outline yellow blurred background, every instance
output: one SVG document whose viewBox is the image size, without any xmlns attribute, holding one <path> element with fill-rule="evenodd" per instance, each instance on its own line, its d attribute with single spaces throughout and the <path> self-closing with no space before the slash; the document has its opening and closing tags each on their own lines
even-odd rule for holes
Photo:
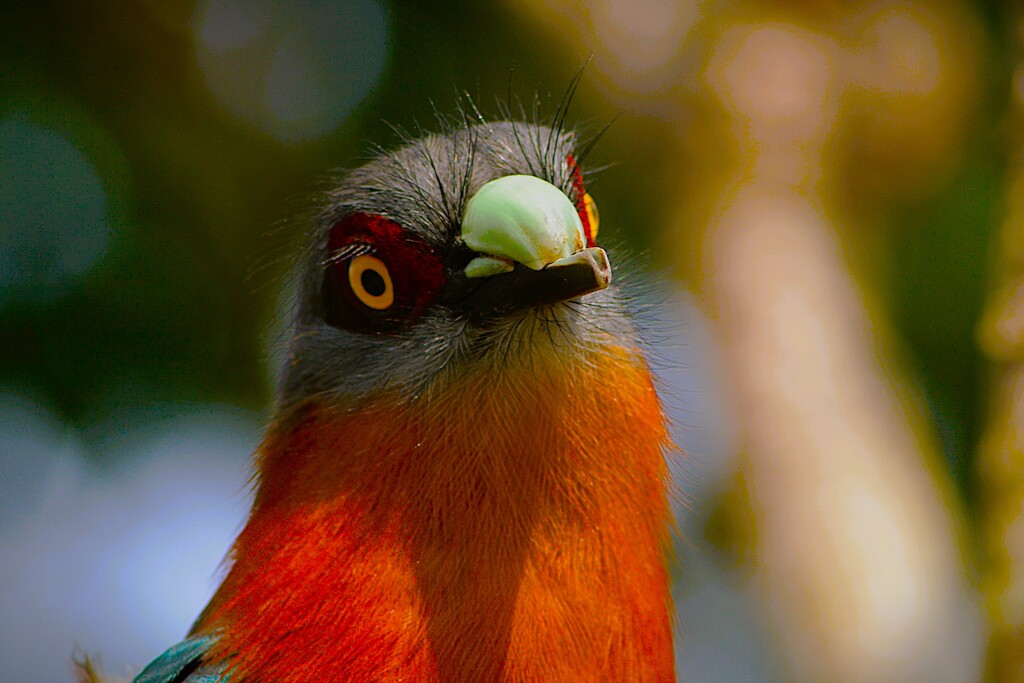
<svg viewBox="0 0 1024 683">
<path fill-rule="evenodd" d="M 129 674 L 183 635 L 213 588 L 220 560 L 246 510 L 247 460 L 268 414 L 284 258 L 302 235 L 293 220 L 332 168 L 355 166 L 399 140 L 391 126 L 430 132 L 468 96 L 492 119 L 508 110 L 550 119 L 574 75 L 586 64 L 569 117 L 586 137 L 609 127 L 589 159 L 604 241 L 640 255 L 661 285 L 652 344 L 675 434 L 689 456 L 673 466 L 678 490 L 677 661 L 682 682 L 1024 682 L 1024 14 L 1013 0 L 804 0 L 636 0 L 468 2 L 201 0 L 15 2 L 0 13 L 0 637 L 0 672 L 12 682 L 69 680 L 72 650 L 99 652 L 110 673 Z"/>
</svg>

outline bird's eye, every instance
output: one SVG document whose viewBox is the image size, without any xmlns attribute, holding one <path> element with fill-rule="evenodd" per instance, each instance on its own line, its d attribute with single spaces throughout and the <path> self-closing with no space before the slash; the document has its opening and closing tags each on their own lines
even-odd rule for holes
<svg viewBox="0 0 1024 683">
<path fill-rule="evenodd" d="M 355 213 L 344 218 L 332 227 L 328 235 L 321 293 L 323 321 L 334 327 L 355 332 L 383 334 L 396 334 L 409 327 L 432 304 L 445 280 L 444 266 L 435 250 L 414 232 L 408 231 L 394 221 L 378 215 Z"/>
<path fill-rule="evenodd" d="M 348 279 L 352 292 L 358 301 L 370 308 L 379 311 L 390 309 L 394 302 L 394 287 L 387 266 L 378 258 L 372 255 L 365 254 L 356 257 L 350 261 L 348 271 Z"/>
</svg>

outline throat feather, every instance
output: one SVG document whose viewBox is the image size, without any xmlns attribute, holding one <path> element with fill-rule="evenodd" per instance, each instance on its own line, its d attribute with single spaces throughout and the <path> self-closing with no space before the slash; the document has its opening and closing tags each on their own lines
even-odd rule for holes
<svg viewBox="0 0 1024 683">
<path fill-rule="evenodd" d="M 385 401 L 347 411 L 309 403 L 287 425 L 271 430 L 259 453 L 260 486 L 252 514 L 235 545 L 233 566 L 196 630 L 221 632 L 218 655 L 231 658 L 242 682 L 247 672 L 260 672 L 260 680 L 560 681 L 674 681 L 666 558 L 668 534 L 665 452 L 670 446 L 648 370 L 638 355 L 618 349 L 597 353 L 573 372 L 555 364 L 534 367 L 530 376 L 469 375 L 428 392 L 419 401 L 400 404 Z"/>
</svg>

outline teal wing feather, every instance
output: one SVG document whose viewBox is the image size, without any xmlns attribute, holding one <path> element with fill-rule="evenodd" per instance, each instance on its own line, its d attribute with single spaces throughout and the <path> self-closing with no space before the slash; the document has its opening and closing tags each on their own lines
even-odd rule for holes
<svg viewBox="0 0 1024 683">
<path fill-rule="evenodd" d="M 190 637 L 170 648 L 155 659 L 134 679 L 133 683 L 228 683 L 229 676 L 224 665 L 206 665 L 202 659 L 216 639 L 212 635 Z"/>
</svg>

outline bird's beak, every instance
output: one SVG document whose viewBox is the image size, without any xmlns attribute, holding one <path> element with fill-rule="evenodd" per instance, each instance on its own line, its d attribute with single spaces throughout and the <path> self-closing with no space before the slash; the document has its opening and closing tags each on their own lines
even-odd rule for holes
<svg viewBox="0 0 1024 683">
<path fill-rule="evenodd" d="M 605 251 L 597 247 L 587 248 L 584 229 L 576 208 L 563 191 L 540 178 L 526 175 L 513 175 L 496 179 L 482 186 L 468 202 L 462 222 L 461 237 L 464 244 L 477 254 L 457 276 L 457 289 L 469 292 L 459 304 L 478 313 L 496 314 L 573 299 L 609 286 L 612 272 Z"/>
</svg>

